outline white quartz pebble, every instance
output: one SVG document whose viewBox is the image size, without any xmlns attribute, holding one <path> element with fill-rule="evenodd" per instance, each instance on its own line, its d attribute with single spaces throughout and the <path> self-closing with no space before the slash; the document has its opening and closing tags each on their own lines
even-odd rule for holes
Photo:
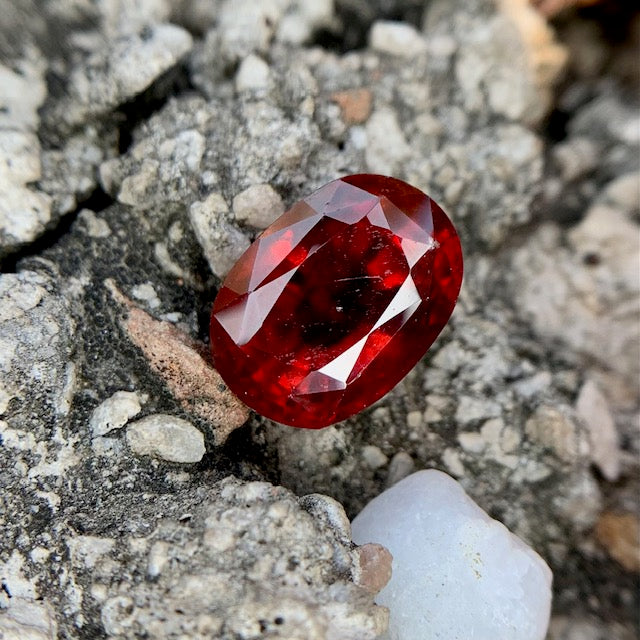
<svg viewBox="0 0 640 640">
<path fill-rule="evenodd" d="M 468 497 L 461 485 L 446 474 L 433 470 L 423 470 L 408 476 L 370 502 L 353 521 L 353 540 L 358 544 L 373 542 L 384 545 L 393 555 L 392 578 L 376 599 L 377 603 L 388 607 L 390 611 L 389 639 L 395 640 L 544 640 L 550 617 L 552 573 L 543 559 L 502 524 L 492 519 Z"/>
</svg>

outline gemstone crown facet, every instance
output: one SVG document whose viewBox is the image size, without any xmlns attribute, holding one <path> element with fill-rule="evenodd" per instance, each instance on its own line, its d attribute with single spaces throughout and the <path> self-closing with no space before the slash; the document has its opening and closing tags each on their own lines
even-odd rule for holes
<svg viewBox="0 0 640 640">
<path fill-rule="evenodd" d="M 394 387 L 425 353 L 446 324 L 455 306 L 462 280 L 462 255 L 458 234 L 442 209 L 430 197 L 399 179 L 361 173 L 334 180 L 292 206 L 259 236 L 229 272 L 214 302 L 210 330 L 214 364 L 232 391 L 256 412 L 284 424 L 306 428 L 321 428 L 342 420 L 366 408 Z"/>
</svg>

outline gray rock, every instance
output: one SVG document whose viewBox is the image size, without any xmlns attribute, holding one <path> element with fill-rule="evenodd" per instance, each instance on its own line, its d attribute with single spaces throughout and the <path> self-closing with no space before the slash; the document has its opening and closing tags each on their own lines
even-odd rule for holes
<svg viewBox="0 0 640 640">
<path fill-rule="evenodd" d="M 46 86 L 44 80 L 45 62 L 36 50 L 31 49 L 27 58 L 20 61 L 12 68 L 0 64 L 0 84 L 3 88 L 3 93 L 0 99 L 0 130 L 10 129 L 21 131 L 36 131 L 39 124 L 38 109 L 46 97 Z"/>
<path fill-rule="evenodd" d="M 195 234 L 202 247 L 212 272 L 220 278 L 224 278 L 233 265 L 249 246 L 249 240 L 235 227 L 227 221 L 228 215 L 228 208 L 224 199 L 219 194 L 211 193 L 204 202 L 196 202 L 191 205 L 189 212 L 190 221 Z"/>
<path fill-rule="evenodd" d="M 122 513 L 130 513 L 126 519 L 105 522 L 103 515 L 86 524 L 87 532 L 81 536 L 66 532 L 66 547 L 70 550 L 65 588 L 50 595 L 67 614 L 61 622 L 58 633 L 77 636 L 88 621 L 79 611 L 95 611 L 91 623 L 104 638 L 146 636 L 163 640 L 183 637 L 186 632 L 193 638 L 250 638 L 268 632 L 272 638 L 319 640 L 330 637 L 340 640 L 359 638 L 372 640 L 386 628 L 386 610 L 373 605 L 373 595 L 354 583 L 354 576 L 361 576 L 360 556 L 349 540 L 349 523 L 339 504 L 318 494 L 299 498 L 284 489 L 264 482 L 244 483 L 230 477 L 224 481 L 163 495 L 159 494 L 130 495 Z M 7 589 L 17 594 L 19 579 L 15 566 L 2 574 Z M 51 569 L 46 563 L 34 568 L 33 575 L 43 581 Z M 7 614 L 0 613 L 0 626 L 7 620 Z M 112 512 L 115 504 L 102 506 Z"/>
<path fill-rule="evenodd" d="M 79 134 L 74 135 L 65 140 L 63 148 L 49 149 L 43 150 L 41 154 L 42 170 L 38 180 L 38 188 L 51 197 L 51 206 L 53 213 L 57 216 L 63 215 L 75 210 L 79 202 L 86 200 L 98 186 L 98 168 L 108 158 L 113 157 L 117 148 L 116 132 L 106 127 L 87 127 Z"/>
<path fill-rule="evenodd" d="M 268 86 L 270 74 L 269 66 L 259 57 L 253 54 L 249 54 L 242 62 L 239 67 L 235 81 L 236 88 L 238 92 L 264 89 Z"/>
<path fill-rule="evenodd" d="M 563 181 L 570 181 L 583 176 L 591 171 L 597 166 L 598 160 L 598 147 L 591 139 L 581 136 L 572 138 L 566 142 L 555 146 L 553 150 L 554 158 L 561 172 Z"/>
<path fill-rule="evenodd" d="M 415 471 L 415 464 L 412 458 L 405 451 L 398 451 L 390 460 L 386 485 L 388 487 L 392 486 Z"/>
<path fill-rule="evenodd" d="M 576 410 L 589 429 L 590 440 L 593 460 L 608 481 L 614 482 L 618 479 L 620 472 L 620 462 L 619 439 L 616 427 L 607 400 L 593 380 L 587 380 L 581 389 L 576 402 Z"/>
<path fill-rule="evenodd" d="M 268 0 L 259 4 L 246 0 L 235 2 L 225 0 L 220 7 L 219 23 L 220 27 L 215 34 L 220 40 L 220 51 L 225 60 L 236 61 L 251 52 L 262 53 L 267 51 L 288 2 L 275 0 Z"/>
<path fill-rule="evenodd" d="M 51 277 L 32 271 L 24 271 L 18 274 L 3 274 L 0 278 L 0 369 L 2 376 L 0 387 L 5 398 L 14 398 L 21 410 L 10 412 L 19 424 L 19 414 L 25 410 L 44 411 L 46 406 L 56 416 L 63 416 L 68 413 L 75 384 L 75 366 L 72 359 L 74 324 L 69 315 L 68 301 L 56 291 L 56 286 Z"/>
<path fill-rule="evenodd" d="M 146 304 L 151 309 L 155 309 L 162 305 L 153 286 L 149 281 L 141 284 L 134 286 L 131 291 L 132 296 L 137 300 Z"/>
<path fill-rule="evenodd" d="M 367 166 L 370 172 L 386 175 L 393 175 L 398 173 L 403 163 L 407 161 L 411 154 L 411 150 L 400 127 L 394 112 L 389 109 L 380 109 L 372 114 L 366 126 L 367 137 L 366 160 Z"/>
<path fill-rule="evenodd" d="M 129 35 L 135 36 L 147 27 L 168 21 L 172 14 L 172 3 L 167 0 L 143 0 L 133 3 L 127 3 L 120 0 L 105 0 L 98 5 L 101 21 L 101 26 L 107 37 L 117 37 Z"/>
<path fill-rule="evenodd" d="M 551 450 L 559 459 L 569 462 L 585 457 L 589 450 L 589 443 L 585 433 L 580 430 L 574 419 L 568 415 L 554 407 L 542 405 L 538 409 L 525 424 L 525 432 L 532 442 L 540 445 Z"/>
<path fill-rule="evenodd" d="M 607 137 L 615 141 L 637 147 L 640 143 L 640 134 L 638 130 L 638 115 L 635 109 L 623 103 L 614 92 L 609 92 L 604 89 L 603 93 L 579 111 L 570 124 L 570 132 L 576 134 L 587 133 L 597 127 L 600 136 Z"/>
<path fill-rule="evenodd" d="M 494 4 L 483 0 L 471 2 L 462 12 L 458 4 L 442 0 L 430 6 L 425 17 L 426 32 L 449 33 L 459 40 L 459 49 L 456 61 L 455 72 L 468 111 L 488 109 L 507 118 L 532 124 L 541 121 L 551 106 L 553 85 L 566 63 L 567 54 L 564 48 L 555 42 L 554 34 L 544 20 L 526 0 Z M 474 21 L 472 15 L 488 10 L 489 16 L 483 21 Z"/>
<path fill-rule="evenodd" d="M 616 622 L 602 622 L 592 618 L 584 618 L 580 616 L 557 616 L 552 618 L 549 633 L 549 640 L 599 640 L 602 638 L 619 638 L 619 640 L 633 640 L 635 633 L 631 630 Z"/>
<path fill-rule="evenodd" d="M 232 206 L 236 219 L 259 229 L 264 229 L 278 217 L 284 213 L 284 206 L 280 196 L 269 184 L 257 184 L 249 187 L 234 197 Z"/>
<path fill-rule="evenodd" d="M 136 32 L 114 38 L 103 48 L 97 44 L 93 51 L 69 71 L 69 80 L 66 95 L 46 113 L 49 122 L 62 122 L 74 127 L 95 118 L 106 115 L 119 105 L 134 97 L 148 87 L 159 76 L 172 67 L 191 49 L 192 41 L 190 34 L 183 29 L 171 24 L 157 24 L 147 28 L 143 37 Z"/>
<path fill-rule="evenodd" d="M 640 172 L 633 172 L 623 175 L 611 181 L 607 186 L 603 195 L 605 202 L 609 202 L 616 208 L 621 210 L 630 215 L 636 212 L 640 209 Z"/>
<path fill-rule="evenodd" d="M 51 220 L 51 198 L 47 195 L 30 188 L 27 184 L 40 179 L 41 169 L 39 154 L 39 144 L 35 134 L 17 131 L 1 131 L 0 138 L 0 246 L 1 255 L 11 252 L 32 241 L 42 234 Z"/>
<path fill-rule="evenodd" d="M 384 466 L 388 463 L 388 458 L 380 449 L 374 445 L 368 445 L 363 448 L 362 453 L 364 460 L 368 467 L 374 470 Z"/>
<path fill-rule="evenodd" d="M 202 433 L 188 421 L 169 415 L 155 414 L 132 423 L 127 427 L 126 436 L 127 444 L 134 453 L 141 456 L 146 455 L 163 459 L 170 462 L 185 463 L 192 463 L 199 462 L 205 454 L 204 437 Z"/>
<path fill-rule="evenodd" d="M 214 25 L 218 15 L 220 7 L 220 0 L 181 0 L 178 2 L 171 3 L 172 14 L 176 22 L 186 27 L 190 32 L 200 34 L 204 33 Z"/>
<path fill-rule="evenodd" d="M 426 52 L 427 47 L 425 42 L 417 30 L 412 26 L 402 22 L 378 21 L 372 27 L 369 40 L 370 46 L 372 49 L 378 52 L 403 57 L 414 57 L 419 54 Z"/>
<path fill-rule="evenodd" d="M 225 61 L 237 61 L 249 53 L 263 53 L 267 51 L 273 38 L 285 43 L 299 45 L 310 39 L 315 30 L 330 25 L 333 18 L 333 3 L 329 0 L 319 0 L 313 3 L 304 2 L 300 0 L 266 0 L 258 4 L 247 0 L 224 0 L 220 6 L 218 37 L 220 41 L 220 51 Z"/>
<path fill-rule="evenodd" d="M 301 45 L 311 40 L 316 31 L 325 28 L 330 29 L 334 24 L 335 20 L 333 0 L 321 0 L 311 3 L 300 0 L 295 0 L 289 3 L 280 22 L 276 36 L 278 41 L 291 45 Z"/>
<path fill-rule="evenodd" d="M 18 63 L 16 71 L 0 64 L 0 84 L 3 88 L 3 95 L 0 99 L 0 257 L 12 252 L 31 242 L 43 233 L 52 220 L 50 196 L 35 189 L 30 185 L 41 178 L 40 144 L 36 134 L 39 119 L 37 111 L 46 96 L 44 77 L 45 63 L 39 56 L 33 53 L 30 57 Z"/>
<path fill-rule="evenodd" d="M 636 319 L 638 311 L 637 302 L 640 284 L 637 272 L 638 238 L 639 226 L 617 209 L 598 204 L 591 208 L 582 222 L 569 233 L 570 248 L 561 247 L 563 241 L 559 229 L 551 224 L 542 227 L 514 255 L 511 276 L 514 300 L 521 313 L 529 319 L 536 330 L 542 336 L 558 338 L 623 376 L 630 378 L 640 374 L 639 334 Z"/>
<path fill-rule="evenodd" d="M 11 599 L 7 607 L 0 607 L 0 633 L 3 640 L 55 640 L 57 636 L 57 625 L 51 610 L 45 606 L 23 598 L 16 597 Z"/>
<path fill-rule="evenodd" d="M 83 209 L 78 214 L 79 220 L 85 225 L 87 234 L 89 236 L 96 239 L 109 237 L 111 234 L 111 230 L 107 222 L 103 218 L 98 218 L 94 212 L 88 209 Z"/>
</svg>

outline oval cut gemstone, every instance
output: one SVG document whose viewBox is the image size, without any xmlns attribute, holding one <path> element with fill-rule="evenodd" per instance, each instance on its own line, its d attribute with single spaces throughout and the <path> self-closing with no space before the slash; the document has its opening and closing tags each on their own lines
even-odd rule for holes
<svg viewBox="0 0 640 640">
<path fill-rule="evenodd" d="M 342 420 L 366 408 L 394 387 L 425 353 L 450 318 L 462 281 L 462 257 L 459 239 L 451 221 L 433 200 L 405 182 L 388 177 L 361 173 L 332 181 L 296 204 L 266 229 L 231 269 L 216 298 L 211 315 L 211 341 L 214 364 L 231 390 L 252 409 L 271 419 L 294 427 L 321 428 Z"/>
</svg>

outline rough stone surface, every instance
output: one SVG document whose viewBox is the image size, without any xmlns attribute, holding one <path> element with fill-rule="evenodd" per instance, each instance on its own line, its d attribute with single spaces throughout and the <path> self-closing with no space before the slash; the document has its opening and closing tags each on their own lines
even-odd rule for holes
<svg viewBox="0 0 640 640">
<path fill-rule="evenodd" d="M 57 636 L 57 626 L 51 610 L 46 607 L 25 599 L 17 597 L 11 600 L 4 615 L 0 615 L 0 633 L 3 640 L 55 640 Z"/>
<path fill-rule="evenodd" d="M 466 637 L 541 640 L 545 639 L 551 608 L 551 571 L 542 558 L 498 522 L 493 520 L 468 497 L 457 482 L 442 472 L 427 470 L 410 475 L 371 501 L 353 521 L 353 539 L 359 543 L 378 542 L 386 546 L 393 555 L 391 579 L 377 597 L 377 602 L 390 608 L 389 637 L 395 640 Z"/>
<path fill-rule="evenodd" d="M 83 132 L 73 135 L 66 139 L 62 148 L 44 149 L 41 155 L 42 171 L 37 184 L 40 190 L 51 196 L 51 212 L 57 217 L 73 211 L 82 203 L 90 199 L 98 186 L 98 167 L 106 160 L 115 155 L 117 146 L 115 132 L 104 127 L 87 127 Z"/>
<path fill-rule="evenodd" d="M 392 556 L 388 550 L 380 544 L 374 543 L 366 543 L 358 547 L 360 570 L 360 574 L 358 579 L 358 583 L 372 593 L 377 594 L 381 589 L 387 585 L 392 575 Z"/>
<path fill-rule="evenodd" d="M 72 338 L 75 327 L 69 313 L 68 301 L 60 294 L 53 278 L 33 271 L 23 271 L 18 274 L 1 274 L 0 281 L 0 368 L 2 375 L 0 390 L 2 413 L 6 412 L 14 400 L 10 413 L 15 420 L 15 424 L 20 424 L 19 414 L 38 425 L 38 418 L 30 412 L 49 410 L 59 417 L 68 414 L 75 383 L 74 347 Z M 17 439 L 26 438 L 27 449 L 30 441 L 36 442 L 30 427 L 16 434 Z M 9 430 L 14 420 L 10 420 L 1 424 Z M 46 452 L 47 447 L 46 440 L 42 442 L 42 449 Z"/>
<path fill-rule="evenodd" d="M 442 14 L 448 14 L 458 24 L 453 33 L 460 37 L 460 45 L 455 66 L 455 73 L 463 93 L 466 109 L 471 112 L 484 107 L 509 119 L 535 123 L 541 120 L 549 108 L 552 97 L 550 89 L 564 67 L 567 55 L 565 49 L 554 41 L 554 35 L 542 17 L 532 8 L 527 0 L 502 1 L 497 3 L 499 10 L 483 22 L 469 20 L 467 14 L 458 10 L 459 4 L 440 0 L 426 14 L 427 27 L 433 26 L 440 35 L 446 22 L 442 20 Z M 487 7 L 487 3 L 473 1 L 475 8 Z"/>
<path fill-rule="evenodd" d="M 128 514 L 125 520 L 87 514 L 83 535 L 68 529 L 59 542 L 70 550 L 64 589 L 56 595 L 57 606 L 64 607 L 68 617 L 60 625 L 60 633 L 74 636 L 99 627 L 103 636 L 116 638 L 145 636 L 156 639 L 189 638 L 256 638 L 267 632 L 271 638 L 318 640 L 326 638 L 372 640 L 385 628 L 386 611 L 373 605 L 373 596 L 353 583 L 352 576 L 361 574 L 358 550 L 349 542 L 349 523 L 340 506 L 329 498 L 311 495 L 298 499 L 286 490 L 261 481 L 245 483 L 230 478 L 209 486 L 185 488 L 171 494 L 130 494 L 127 505 L 114 495 L 110 513 Z M 35 638 L 52 638 L 52 621 L 45 614 L 22 621 L 13 602 L 7 612 L 0 612 L 0 625 L 30 625 L 40 634 Z M 29 561 L 16 552 L 12 568 L 3 567 L 3 582 L 10 593 L 19 593 L 20 579 L 16 569 Z M 29 571 L 33 583 L 54 578 L 60 560 L 33 566 Z M 85 618 L 82 609 L 94 612 L 91 620 Z"/>
<path fill-rule="evenodd" d="M 640 333 L 636 320 L 640 307 L 640 279 L 637 269 L 638 241 L 638 225 L 617 209 L 598 204 L 589 209 L 583 221 L 568 235 L 569 247 L 561 247 L 562 237 L 559 229 L 553 224 L 544 225 L 514 256 L 513 275 L 514 299 L 522 313 L 531 319 L 532 324 L 541 335 L 558 338 L 583 351 L 606 367 L 628 378 L 640 376 Z M 585 261 L 594 262 L 589 270 L 576 267 Z"/>
<path fill-rule="evenodd" d="M 239 67 L 236 77 L 236 88 L 238 92 L 264 89 L 268 86 L 270 70 L 268 64 L 258 56 L 251 54 L 242 61 Z"/>
<path fill-rule="evenodd" d="M 626 513 L 621 514 L 605 512 L 601 516 L 596 525 L 596 535 L 598 540 L 607 550 L 611 557 L 628 570 L 640 573 L 640 523 L 636 514 Z"/>
<path fill-rule="evenodd" d="M 226 221 L 228 208 L 223 198 L 218 194 L 212 192 L 205 201 L 192 203 L 189 213 L 189 217 L 195 234 L 202 247 L 212 272 L 221 278 L 225 276 L 238 259 L 249 246 L 249 241 L 239 230 Z"/>
<path fill-rule="evenodd" d="M 170 24 L 159 24 L 146 27 L 142 34 L 132 32 L 114 37 L 106 45 L 91 52 L 70 69 L 66 94 L 47 115 L 50 122 L 59 119 L 71 126 L 83 124 L 93 117 L 104 115 L 149 87 L 153 80 L 172 67 L 188 52 L 192 45 L 192 38 L 185 30 Z"/>
<path fill-rule="evenodd" d="M 551 640 L 637 639 L 638 575 L 629 563 L 635 544 L 626 534 L 638 512 L 640 446 L 638 376 L 638 244 L 640 197 L 638 105 L 630 86 L 638 80 L 638 32 L 633 3 L 611 2 L 583 11 L 564 11 L 550 25 L 523 0 L 322 0 L 143 0 L 138 1 L 0 0 L 0 440 L 0 581 L 0 633 L 88 640 L 129 636 L 137 624 L 160 635 L 216 637 L 218 621 L 233 639 L 296 636 L 275 623 L 284 602 L 305 637 L 327 637 L 326 620 L 360 620 L 341 637 L 362 638 L 385 626 L 362 592 L 384 578 L 385 560 L 343 575 L 330 563 L 316 562 L 327 581 L 316 581 L 315 532 L 295 543 L 290 569 L 311 596 L 300 605 L 296 587 L 274 602 L 246 585 L 264 566 L 289 565 L 288 532 L 253 556 L 238 542 L 221 560 L 240 590 L 230 609 L 217 599 L 195 631 L 169 603 L 205 593 L 214 562 L 195 560 L 204 546 L 203 508 L 216 513 L 232 506 L 232 527 L 265 520 L 215 489 L 224 477 L 265 481 L 305 494 L 323 492 L 341 502 L 352 517 L 372 498 L 417 469 L 439 468 L 454 476 L 479 505 L 539 551 L 555 572 Z M 233 198 L 257 185 L 270 185 L 286 207 L 341 174 L 389 171 L 433 196 L 450 215 L 462 237 L 467 275 L 457 312 L 429 354 L 399 386 L 364 414 L 317 433 L 295 432 L 248 413 L 229 393 L 210 364 L 206 340 L 211 303 L 228 268 L 261 228 L 237 217 Z M 162 414 L 186 420 L 203 434 L 206 453 L 197 464 L 179 464 L 133 453 L 126 444 L 126 425 L 95 435 L 134 411 L 135 401 L 92 423 L 95 410 L 121 392 L 137 395 L 143 416 Z M 389 21 L 417 45 L 386 52 L 390 43 L 369 44 Z M 180 523 L 173 532 L 143 544 L 164 518 Z M 313 528 L 332 520 L 320 510 L 311 515 Z M 271 498 L 262 495 L 250 504 L 268 510 Z M 547 12 L 561 2 L 532 3 Z"/>
<path fill-rule="evenodd" d="M 618 623 L 605 623 L 601 622 L 596 619 L 587 619 L 585 620 L 571 616 L 559 616 L 552 620 L 549 631 L 549 640 L 598 640 L 606 638 L 616 638 L 620 640 L 633 640 L 635 636 L 634 632 L 627 629 Z"/>
<path fill-rule="evenodd" d="M 0 258 L 34 240 L 43 232 L 51 221 L 51 196 L 30 186 L 41 177 L 40 144 L 36 134 L 39 121 L 37 111 L 46 96 L 44 79 L 45 63 L 36 53 L 32 52 L 31 56 L 18 65 L 15 70 L 0 64 L 0 85 L 3 89 L 0 105 Z"/>
</svg>

